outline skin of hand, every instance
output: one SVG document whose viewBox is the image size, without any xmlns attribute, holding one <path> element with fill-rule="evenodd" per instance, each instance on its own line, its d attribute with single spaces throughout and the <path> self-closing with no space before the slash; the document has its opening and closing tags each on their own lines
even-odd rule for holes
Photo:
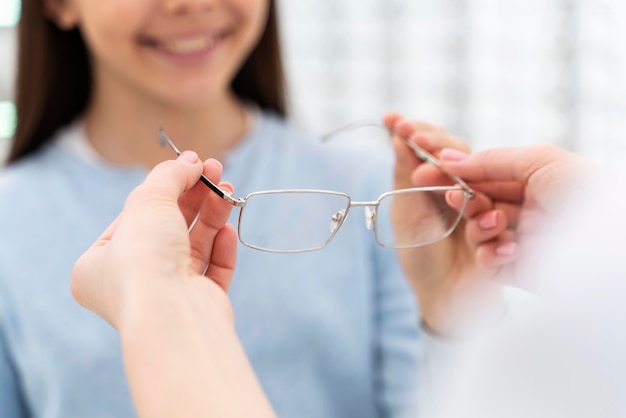
<svg viewBox="0 0 626 418">
<path fill-rule="evenodd" d="M 426 247 L 401 250 L 399 255 L 406 274 L 417 296 L 425 325 L 445 336 L 457 334 L 475 318 L 487 318 L 491 315 L 497 315 L 501 308 L 500 283 L 514 276 L 515 262 L 521 249 L 530 247 L 549 213 L 558 213 L 563 196 L 570 193 L 571 185 L 580 184 L 595 168 L 592 164 L 575 155 L 553 146 L 545 145 L 527 148 L 490 150 L 473 155 L 467 155 L 467 147 L 441 128 L 426 124 L 411 122 L 396 114 L 389 114 L 384 121 L 396 137 L 395 144 L 397 157 L 396 172 L 396 187 L 402 188 L 429 185 L 450 184 L 449 178 L 439 169 L 416 158 L 400 138 L 408 138 L 441 160 L 443 171 L 461 177 L 473 187 L 477 194 L 465 209 L 464 220 L 449 238 Z M 463 197 L 461 192 L 449 192 L 446 197 L 448 204 L 458 210 L 462 207 Z"/>
<path fill-rule="evenodd" d="M 492 241 L 506 232 L 507 219 L 504 213 L 494 207 L 489 199 L 481 195 L 473 200 L 466 210 L 466 218 L 448 238 L 423 247 L 397 250 L 406 276 L 413 289 L 419 304 L 423 323 L 432 330 L 442 335 L 455 336 L 466 332 L 482 322 L 500 315 L 502 309 L 499 285 L 490 279 L 495 273 L 495 268 L 481 264 L 481 260 L 477 258 L 477 252 L 483 243 Z M 463 140 L 450 134 L 442 128 L 430 124 L 409 121 L 400 115 L 392 113 L 385 116 L 384 122 L 392 134 L 396 154 L 395 177 L 395 189 L 414 187 L 452 184 L 451 180 L 438 168 L 419 159 L 405 143 L 405 139 L 409 139 L 436 157 L 440 156 L 443 149 L 454 150 L 465 155 L 469 148 Z M 409 216 L 417 210 L 414 206 L 400 209 L 398 217 Z M 485 219 L 476 218 L 479 211 Z"/>
<path fill-rule="evenodd" d="M 236 234 L 231 225 L 224 225 L 231 210 L 230 206 L 197 180 L 203 172 L 208 178 L 217 183 L 221 175 L 221 164 L 214 159 L 202 164 L 195 153 L 187 151 L 176 161 L 167 161 L 159 165 L 149 174 L 144 183 L 135 189 L 128 198 L 121 214 L 75 264 L 71 286 L 74 297 L 82 305 L 98 314 L 119 330 L 123 320 L 123 316 L 147 288 L 184 280 L 198 280 L 210 288 L 215 288 L 212 297 L 221 306 L 227 316 L 232 316 L 226 294 L 233 273 L 236 256 Z M 198 218 L 190 232 L 188 230 L 197 214 Z M 231 185 L 224 183 L 222 187 L 231 190 Z"/>
<path fill-rule="evenodd" d="M 440 156 L 443 169 L 462 178 L 471 183 L 480 196 L 478 200 L 469 204 L 468 211 L 469 222 L 481 222 L 489 213 L 485 214 L 486 202 L 497 211 L 501 212 L 506 220 L 506 230 L 492 240 L 484 240 L 476 246 L 476 257 L 481 265 L 495 267 L 510 265 L 511 258 L 507 248 L 518 245 L 520 250 L 530 247 L 529 242 L 539 235 L 544 225 L 554 216 L 558 216 L 567 205 L 577 189 L 590 180 L 599 169 L 594 164 L 577 155 L 551 145 L 538 145 L 530 147 L 493 149 L 470 155 L 451 149 L 442 150 Z M 451 206 L 458 208 L 461 202 L 459 194 L 451 194 L 448 199 Z M 476 230 L 467 229 L 466 234 L 469 241 L 478 242 Z"/>
<path fill-rule="evenodd" d="M 218 416 L 223 417 L 274 417 L 274 413 L 259 384 L 235 332 L 232 309 L 226 294 L 235 266 L 237 238 L 233 227 L 225 224 L 232 207 L 198 181 L 202 173 L 217 185 L 221 175 L 221 164 L 213 159 L 202 164 L 195 153 L 186 151 L 175 161 L 166 161 L 156 166 L 143 183 L 130 194 L 120 215 L 76 263 L 73 271 L 71 289 L 76 301 L 105 319 L 120 332 L 125 370 L 138 417 L 163 418 L 175 416 L 194 417 Z M 220 183 L 221 188 L 232 191 L 229 183 Z"/>
</svg>

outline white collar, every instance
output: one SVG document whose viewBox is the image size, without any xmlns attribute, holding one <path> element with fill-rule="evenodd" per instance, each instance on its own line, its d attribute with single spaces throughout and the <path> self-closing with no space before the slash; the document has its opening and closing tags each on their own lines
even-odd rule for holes
<svg viewBox="0 0 626 418">
<path fill-rule="evenodd" d="M 73 122 L 59 133 L 57 143 L 63 149 L 89 162 L 98 163 L 106 162 L 88 141 L 83 120 L 80 119 Z"/>
<path fill-rule="evenodd" d="M 83 119 L 77 119 L 61 130 L 57 135 L 57 143 L 62 149 L 88 162 L 95 163 L 108 163 L 91 144 L 87 138 L 85 125 Z M 261 114 L 260 108 L 256 104 L 246 103 L 245 110 L 246 123 L 248 127 L 247 131 L 249 132 L 253 130 L 259 121 Z"/>
</svg>

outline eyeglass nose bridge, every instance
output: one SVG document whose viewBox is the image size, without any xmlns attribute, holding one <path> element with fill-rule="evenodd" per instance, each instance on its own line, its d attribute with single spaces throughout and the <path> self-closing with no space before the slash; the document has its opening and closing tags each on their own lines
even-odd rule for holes
<svg viewBox="0 0 626 418">
<path fill-rule="evenodd" d="M 351 202 L 350 207 L 364 207 L 365 225 L 366 229 L 370 230 L 374 230 L 376 226 L 376 213 L 378 205 L 378 201 L 364 201 L 360 202 Z"/>
</svg>

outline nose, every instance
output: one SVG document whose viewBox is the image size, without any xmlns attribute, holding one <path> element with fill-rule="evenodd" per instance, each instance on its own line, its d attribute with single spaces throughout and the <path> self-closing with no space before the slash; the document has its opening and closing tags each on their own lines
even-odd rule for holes
<svg viewBox="0 0 626 418">
<path fill-rule="evenodd" d="M 166 0 L 164 3 L 164 7 L 165 11 L 169 14 L 176 15 L 185 15 L 191 13 L 195 13 L 208 11 L 212 9 L 216 1 L 217 0 Z"/>
</svg>

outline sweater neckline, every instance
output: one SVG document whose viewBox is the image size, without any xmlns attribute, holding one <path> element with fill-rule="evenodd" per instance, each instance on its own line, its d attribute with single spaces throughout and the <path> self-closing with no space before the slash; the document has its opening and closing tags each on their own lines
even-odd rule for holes
<svg viewBox="0 0 626 418">
<path fill-rule="evenodd" d="M 103 158 L 93 146 L 89 142 L 87 138 L 85 124 L 83 118 L 78 118 L 59 131 L 54 142 L 61 150 L 80 159 L 82 161 L 92 166 L 118 170 L 123 170 L 128 169 L 132 170 L 139 169 L 145 172 L 147 171 L 144 167 L 138 164 L 130 165 L 119 165 L 111 162 Z M 224 164 L 243 149 L 247 148 L 246 145 L 260 128 L 263 121 L 263 113 L 256 105 L 247 105 L 249 129 L 244 137 L 234 148 L 229 151 L 222 162 Z"/>
</svg>

